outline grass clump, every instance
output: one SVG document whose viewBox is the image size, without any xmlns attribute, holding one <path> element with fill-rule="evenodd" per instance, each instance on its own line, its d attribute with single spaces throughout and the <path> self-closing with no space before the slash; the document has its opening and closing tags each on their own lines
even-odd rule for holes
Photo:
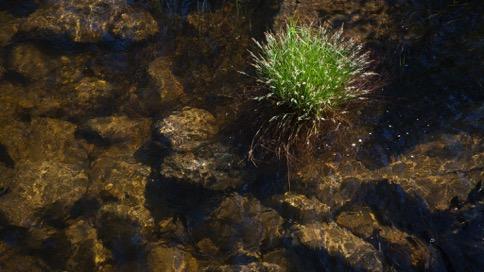
<svg viewBox="0 0 484 272">
<path fill-rule="evenodd" d="M 342 28 L 337 31 L 331 31 L 321 26 L 307 25 L 299 25 L 290 21 L 282 30 L 276 33 L 266 33 L 266 43 L 262 44 L 256 41 L 259 53 L 252 53 L 253 63 L 258 76 L 258 80 L 265 91 L 264 95 L 257 97 L 257 100 L 270 102 L 275 108 L 270 109 L 274 113 L 270 119 L 271 126 L 266 126 L 272 139 L 287 144 L 291 143 L 303 133 L 307 137 L 318 132 L 318 124 L 323 120 L 333 119 L 341 113 L 345 111 L 345 107 L 351 102 L 363 97 L 369 92 L 371 84 L 370 79 L 375 74 L 369 71 L 370 64 L 369 53 L 363 49 L 363 45 L 342 36 Z"/>
</svg>

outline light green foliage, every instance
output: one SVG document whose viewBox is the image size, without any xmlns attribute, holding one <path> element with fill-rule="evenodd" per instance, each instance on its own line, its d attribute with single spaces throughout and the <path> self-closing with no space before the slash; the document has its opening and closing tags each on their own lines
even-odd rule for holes
<svg viewBox="0 0 484 272">
<path fill-rule="evenodd" d="M 324 118 L 325 113 L 337 110 L 348 101 L 365 95 L 368 91 L 366 87 L 369 77 L 374 74 L 368 71 L 369 62 L 368 53 L 363 51 L 362 46 L 352 40 L 342 37 L 342 30 L 331 32 L 320 26 L 299 26 L 291 22 L 281 31 L 277 33 L 266 33 L 266 44 L 256 42 L 260 50 L 260 54 L 252 54 L 254 66 L 258 72 L 259 80 L 268 87 L 269 93 L 257 99 L 269 99 L 279 106 L 283 106 L 293 110 L 290 114 L 295 114 L 298 120 L 307 120 Z"/>
</svg>

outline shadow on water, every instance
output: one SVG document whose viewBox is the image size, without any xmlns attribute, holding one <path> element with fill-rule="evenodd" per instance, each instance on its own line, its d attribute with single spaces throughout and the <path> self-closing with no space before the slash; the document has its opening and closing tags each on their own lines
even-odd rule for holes
<svg viewBox="0 0 484 272">
<path fill-rule="evenodd" d="M 456 203 L 447 210 L 443 211 L 430 211 L 424 200 L 417 195 L 406 193 L 401 186 L 385 179 L 381 181 L 369 181 L 364 183 L 348 181 L 343 186 L 348 189 L 345 193 L 352 198 L 341 210 L 349 210 L 360 207 L 369 207 L 383 225 L 390 226 L 414 235 L 427 242 L 429 247 L 437 251 L 442 255 L 448 271 L 477 271 L 484 263 L 476 257 L 484 255 L 484 246 L 478 241 L 484 233 L 480 226 L 484 219 L 482 215 L 483 207 L 482 202 L 484 198 L 482 184 L 481 182 L 470 192 L 466 200 Z M 375 240 L 370 241 L 378 248 L 381 238 L 376 234 Z"/>
<path fill-rule="evenodd" d="M 403 28 L 407 36 L 417 36 L 411 44 L 404 39 L 397 44 L 385 45 L 395 49 L 399 55 L 399 60 L 384 60 L 385 66 L 395 71 L 398 77 L 390 80 L 389 84 L 377 95 L 383 98 L 383 110 L 374 126 L 372 135 L 360 149 L 359 156 L 368 168 L 374 169 L 386 166 L 389 161 L 388 157 L 400 155 L 417 145 L 443 133 L 457 134 L 462 133 L 482 135 L 482 120 L 476 120 L 475 126 L 461 127 L 459 117 L 467 111 L 478 108 L 484 100 L 482 89 L 482 71 L 478 64 L 482 59 L 482 55 L 478 48 L 483 48 L 482 40 L 477 42 L 475 38 L 482 34 L 482 5 L 476 1 L 464 1 L 457 3 L 450 1 L 429 1 L 427 2 L 412 2 L 412 8 L 401 16 L 393 18 L 394 24 Z M 366 114 L 372 115 L 370 108 Z M 461 14 L 467 14 L 466 18 Z"/>
</svg>

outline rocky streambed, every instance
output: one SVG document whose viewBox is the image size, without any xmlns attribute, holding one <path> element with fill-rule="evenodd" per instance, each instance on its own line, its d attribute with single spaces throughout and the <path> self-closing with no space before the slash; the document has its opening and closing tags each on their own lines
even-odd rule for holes
<svg viewBox="0 0 484 272">
<path fill-rule="evenodd" d="M 288 1 L 221 1 L 29 0 L 0 2 L 0 271 L 480 271 L 484 265 L 483 191 L 484 137 L 482 6 L 478 1 Z M 321 20 L 336 28 L 344 24 L 346 35 L 365 42 L 375 56 L 375 68 L 386 82 L 375 95 L 346 114 L 348 122 L 322 134 L 312 152 L 301 152 L 287 162 L 262 152 L 254 164 L 246 158 L 251 139 L 258 128 L 252 102 L 254 79 L 239 72 L 251 73 L 248 49 L 253 49 L 252 38 L 261 39 L 264 31 L 280 28 L 284 21 L 293 17 L 308 21 Z"/>
</svg>

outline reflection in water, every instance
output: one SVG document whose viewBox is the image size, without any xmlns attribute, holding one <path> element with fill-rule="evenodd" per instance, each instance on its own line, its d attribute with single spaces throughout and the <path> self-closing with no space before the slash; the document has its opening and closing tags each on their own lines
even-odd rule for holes
<svg viewBox="0 0 484 272">
<path fill-rule="evenodd" d="M 0 271 L 9 271 L 465 271 L 477 271 L 484 266 L 482 183 L 484 175 L 484 109 L 479 65 L 482 61 L 482 8 L 474 1 L 428 1 L 420 4 L 413 1 L 214 1 L 88 0 L 78 1 L 0 1 L 0 214 Z M 271 152 L 258 154 L 257 168 L 246 160 L 247 150 L 262 114 L 253 110 L 254 79 L 238 72 L 251 73 L 248 52 L 252 47 L 251 38 L 261 39 L 263 32 L 294 16 L 302 21 L 320 19 L 336 27 L 344 23 L 347 34 L 366 42 L 378 61 L 374 64 L 388 83 L 379 93 L 347 114 L 348 124 L 322 134 L 312 153 L 302 150 L 287 163 L 271 157 Z"/>
</svg>

